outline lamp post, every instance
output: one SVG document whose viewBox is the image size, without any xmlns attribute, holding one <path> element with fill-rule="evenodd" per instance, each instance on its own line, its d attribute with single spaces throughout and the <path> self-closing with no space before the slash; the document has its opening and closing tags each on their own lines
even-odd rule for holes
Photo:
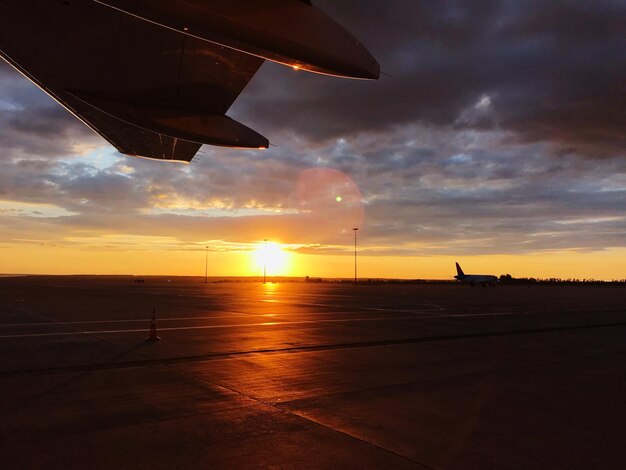
<svg viewBox="0 0 626 470">
<path fill-rule="evenodd" d="M 266 278 L 267 258 L 267 239 L 264 239 L 264 263 L 263 280 L 263 284 L 266 284 Z"/>
<path fill-rule="evenodd" d="M 353 228 L 354 234 L 354 283 L 356 286 L 357 282 L 357 234 L 358 228 Z"/>
<path fill-rule="evenodd" d="M 205 246 L 205 281 L 204 279 L 205 284 L 208 283 L 208 246 Z"/>
</svg>

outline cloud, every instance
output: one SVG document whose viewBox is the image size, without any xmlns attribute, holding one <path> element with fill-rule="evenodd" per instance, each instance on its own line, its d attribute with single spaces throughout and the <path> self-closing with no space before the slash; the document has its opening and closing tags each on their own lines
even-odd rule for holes
<svg viewBox="0 0 626 470">
<path fill-rule="evenodd" d="M 33 85 L 11 68 L 5 62 L 0 62 L 0 141 L 4 154 L 19 155 L 27 158 L 31 156 L 61 157 L 70 154 L 81 154 L 107 144 L 97 135 L 59 105 L 55 101 Z"/>
<path fill-rule="evenodd" d="M 2 175 L 10 181 L 23 181 L 9 188 L 0 177 L 4 200 L 45 202 L 59 208 L 60 216 L 45 218 L 11 214 L 11 228 L 6 239 L 41 239 L 42 233 L 56 244 L 80 245 L 80 239 L 102 236 L 155 237 L 154 244 L 168 238 L 168 246 L 185 249 L 209 239 L 246 244 L 267 237 L 300 247 L 301 252 L 330 253 L 349 250 L 352 226 L 360 226 L 364 249 L 372 255 L 406 254 L 523 253 L 551 250 L 597 250 L 624 245 L 626 160 L 611 159 L 598 166 L 595 161 L 576 156 L 547 158 L 545 146 L 524 144 L 492 148 L 501 138 L 495 133 L 410 127 L 377 139 L 367 152 L 346 142 L 332 144 L 315 152 L 347 163 L 343 171 L 316 166 L 305 168 L 294 163 L 293 155 L 308 149 L 284 148 L 261 160 L 236 152 L 218 153 L 185 167 L 123 157 L 100 169 L 81 161 L 17 161 L 11 173 Z M 22 191 L 26 180 L 32 182 L 28 191 Z"/>
<path fill-rule="evenodd" d="M 9 67 L 0 65 L 0 202 L 0 225 L 5 243 L 51 243 L 76 247 L 91 246 L 98 237 L 116 237 L 118 250 L 153 242 L 180 249 L 192 249 L 208 239 L 238 246 L 267 237 L 295 245 L 293 249 L 308 253 L 336 253 L 349 250 L 353 225 L 360 225 L 363 249 L 373 255 L 402 254 L 524 253 L 551 250 L 596 250 L 625 246 L 626 160 L 626 62 L 624 38 L 626 7 L 623 2 L 453 1 L 447 2 L 319 0 L 315 3 L 355 32 L 381 61 L 383 71 L 391 75 L 377 82 L 351 81 L 307 74 L 267 63 L 228 113 L 270 137 L 277 146 L 261 153 L 204 147 L 190 166 L 183 166 L 119 156 L 97 136 Z"/>
<path fill-rule="evenodd" d="M 356 138 L 362 132 L 385 132 L 395 126 L 415 123 L 476 129 L 500 129 L 511 133 L 514 142 L 549 142 L 557 153 L 576 153 L 590 157 L 623 156 L 626 142 L 626 41 L 623 32 L 626 27 L 626 4 L 605 0 L 591 3 L 522 1 L 440 2 L 416 2 L 409 0 L 392 0 L 388 2 L 320 1 L 319 6 L 347 24 L 379 58 L 383 70 L 394 78 L 383 77 L 378 83 L 322 79 L 301 73 L 293 73 L 273 65 L 264 67 L 236 108 L 241 110 L 250 124 L 261 123 L 264 132 L 276 136 L 278 129 L 296 132 L 312 140 L 326 140 L 349 136 Z M 482 119 L 462 119 L 468 110 L 487 95 L 491 100 L 491 115 L 485 112 Z"/>
</svg>

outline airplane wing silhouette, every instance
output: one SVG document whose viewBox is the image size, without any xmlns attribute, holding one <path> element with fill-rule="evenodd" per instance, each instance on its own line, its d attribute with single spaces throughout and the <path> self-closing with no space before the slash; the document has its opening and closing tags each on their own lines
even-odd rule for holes
<svg viewBox="0 0 626 470">
<path fill-rule="evenodd" d="M 0 52 L 5 59 L 73 114 L 125 154 L 168 160 L 190 161 L 202 144 L 252 148 L 268 147 L 268 141 L 257 133 L 226 117 L 226 112 L 262 64 L 262 59 L 177 33 L 114 11 L 92 1 L 11 0 L 4 6 L 0 26 Z M 31 4 L 30 8 L 24 8 L 24 3 Z"/>
<path fill-rule="evenodd" d="M 342 28 L 305 0 L 3 0 L 0 22 L 0 56 L 124 154 L 165 160 L 190 161 L 202 144 L 241 148 L 268 148 L 269 141 L 258 133 L 226 116 L 227 111 L 266 59 L 314 72 L 361 78 L 376 78 L 380 67 L 364 48 Z"/>
</svg>

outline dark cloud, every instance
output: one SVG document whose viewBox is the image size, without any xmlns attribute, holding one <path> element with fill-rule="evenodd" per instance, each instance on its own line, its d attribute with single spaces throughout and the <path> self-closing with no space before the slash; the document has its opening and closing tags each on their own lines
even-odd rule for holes
<svg viewBox="0 0 626 470">
<path fill-rule="evenodd" d="M 626 3 L 604 0 L 595 2 L 483 1 L 416 2 L 412 0 L 370 1 L 348 1 L 342 2 L 318 1 L 318 5 L 348 25 L 378 57 L 385 72 L 393 76 L 376 83 L 339 81 L 291 73 L 275 66 L 267 66 L 252 84 L 242 105 L 249 123 L 261 126 L 270 135 L 283 127 L 315 140 L 354 136 L 360 132 L 385 131 L 394 126 L 414 123 L 484 129 L 495 128 L 511 132 L 515 140 L 525 142 L 550 142 L 560 153 L 577 153 L 587 156 L 623 156 L 626 143 L 626 56 Z M 481 119 L 459 120 L 486 96 L 491 103 Z"/>
<path fill-rule="evenodd" d="M 81 153 L 103 143 L 99 137 L 58 104 L 11 68 L 5 62 L 0 62 L 0 142 L 5 154 L 19 154 L 25 157 L 33 156 L 45 156 L 49 157 L 62 156 L 73 153 Z"/>
</svg>

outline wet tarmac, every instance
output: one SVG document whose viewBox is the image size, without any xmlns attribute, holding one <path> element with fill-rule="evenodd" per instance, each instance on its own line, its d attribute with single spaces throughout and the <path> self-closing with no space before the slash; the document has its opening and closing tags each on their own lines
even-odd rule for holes
<svg viewBox="0 0 626 470">
<path fill-rule="evenodd" d="M 626 468 L 626 288 L 505 286 L 481 289 L 458 285 L 396 285 L 208 283 L 190 279 L 147 279 L 141 284 L 127 278 L 36 278 L 0 278 L 0 453 L 3 468 L 433 468 L 437 469 L 532 468 Z M 159 342 L 145 343 L 153 308 L 157 311 Z"/>
</svg>

